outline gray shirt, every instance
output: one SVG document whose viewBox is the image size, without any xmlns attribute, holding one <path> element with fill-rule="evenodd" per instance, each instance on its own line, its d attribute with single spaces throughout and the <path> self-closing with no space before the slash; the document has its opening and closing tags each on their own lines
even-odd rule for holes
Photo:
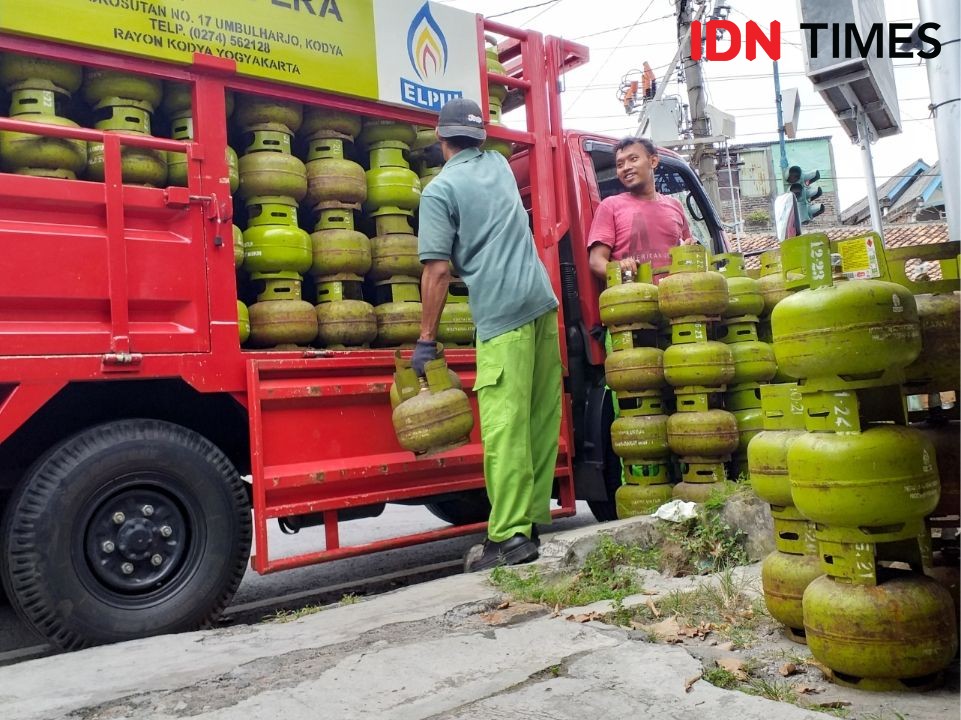
<svg viewBox="0 0 961 720">
<path fill-rule="evenodd" d="M 485 341 L 526 324 L 559 305 L 546 271 L 537 253 L 514 176 L 507 161 L 499 153 L 471 148 L 459 152 L 445 164 L 442 170 L 424 190 L 419 207 L 419 255 L 421 262 L 432 260 L 450 260 L 468 288 L 470 308 L 477 330 L 478 341 Z"/>
</svg>

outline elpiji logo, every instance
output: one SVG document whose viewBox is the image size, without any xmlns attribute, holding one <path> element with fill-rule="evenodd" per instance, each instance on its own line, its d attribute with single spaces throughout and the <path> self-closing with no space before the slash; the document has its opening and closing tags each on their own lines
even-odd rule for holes
<svg viewBox="0 0 961 720">
<path fill-rule="evenodd" d="M 401 97 L 405 103 L 429 110 L 438 111 L 449 100 L 462 96 L 462 91 L 441 89 L 432 86 L 442 83 L 445 77 L 448 63 L 448 47 L 446 38 L 440 26 L 431 14 L 429 2 L 425 2 L 413 18 L 408 31 L 407 46 L 410 63 L 420 82 L 401 77 Z"/>
</svg>

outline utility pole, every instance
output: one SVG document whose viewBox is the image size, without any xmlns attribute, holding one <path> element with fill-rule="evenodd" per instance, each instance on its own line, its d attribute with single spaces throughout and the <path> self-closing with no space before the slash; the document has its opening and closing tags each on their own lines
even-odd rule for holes
<svg viewBox="0 0 961 720">
<path fill-rule="evenodd" d="M 773 61 L 773 73 L 775 89 L 780 155 L 781 181 L 783 181 L 789 166 L 786 151 L 785 136 L 783 116 L 782 99 L 778 65 L 778 61 Z"/>
<path fill-rule="evenodd" d="M 719 191 L 715 147 L 712 143 L 697 140 L 701 138 L 707 138 L 711 136 L 710 122 L 707 113 L 705 82 L 700 61 L 694 61 L 691 57 L 690 28 L 693 16 L 693 6 L 696 0 L 675 0 L 678 13 L 678 38 L 685 70 L 695 146 L 694 155 L 699 176 L 707 194 L 714 206 L 720 212 L 721 205 Z"/>
<path fill-rule="evenodd" d="M 958 128 L 961 121 L 961 103 L 958 91 L 961 74 L 961 50 L 959 44 L 959 28 L 961 24 L 961 13 L 957 2 L 935 2 L 931 0 L 918 0 L 921 22 L 939 22 L 944 31 L 939 31 L 942 47 L 940 55 L 925 60 L 938 150 L 950 241 L 961 241 L 961 173 L 959 169 L 958 156 L 961 151 L 958 134 Z"/>
</svg>

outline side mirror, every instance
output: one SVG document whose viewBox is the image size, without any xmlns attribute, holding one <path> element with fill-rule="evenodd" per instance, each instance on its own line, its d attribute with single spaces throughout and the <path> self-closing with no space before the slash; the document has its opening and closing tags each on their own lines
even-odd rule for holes
<svg viewBox="0 0 961 720">
<path fill-rule="evenodd" d="M 800 219 L 796 196 L 791 191 L 779 195 L 775 198 L 774 207 L 775 225 L 777 238 L 779 243 L 790 237 L 795 237 L 801 234 L 801 228 Z"/>
</svg>

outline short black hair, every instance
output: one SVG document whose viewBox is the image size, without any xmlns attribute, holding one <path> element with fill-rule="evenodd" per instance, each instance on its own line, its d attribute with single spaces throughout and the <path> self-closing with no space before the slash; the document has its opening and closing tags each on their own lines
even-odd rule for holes
<svg viewBox="0 0 961 720">
<path fill-rule="evenodd" d="M 446 143 L 456 150 L 459 151 L 471 148 L 480 147 L 484 141 L 463 136 L 451 136 L 453 137 L 443 138 Z"/>
<path fill-rule="evenodd" d="M 629 136 L 622 139 L 614 146 L 614 155 L 623 150 L 633 145 L 638 144 L 642 146 L 649 156 L 657 156 L 658 152 L 656 147 L 652 141 L 646 138 Z"/>
</svg>

